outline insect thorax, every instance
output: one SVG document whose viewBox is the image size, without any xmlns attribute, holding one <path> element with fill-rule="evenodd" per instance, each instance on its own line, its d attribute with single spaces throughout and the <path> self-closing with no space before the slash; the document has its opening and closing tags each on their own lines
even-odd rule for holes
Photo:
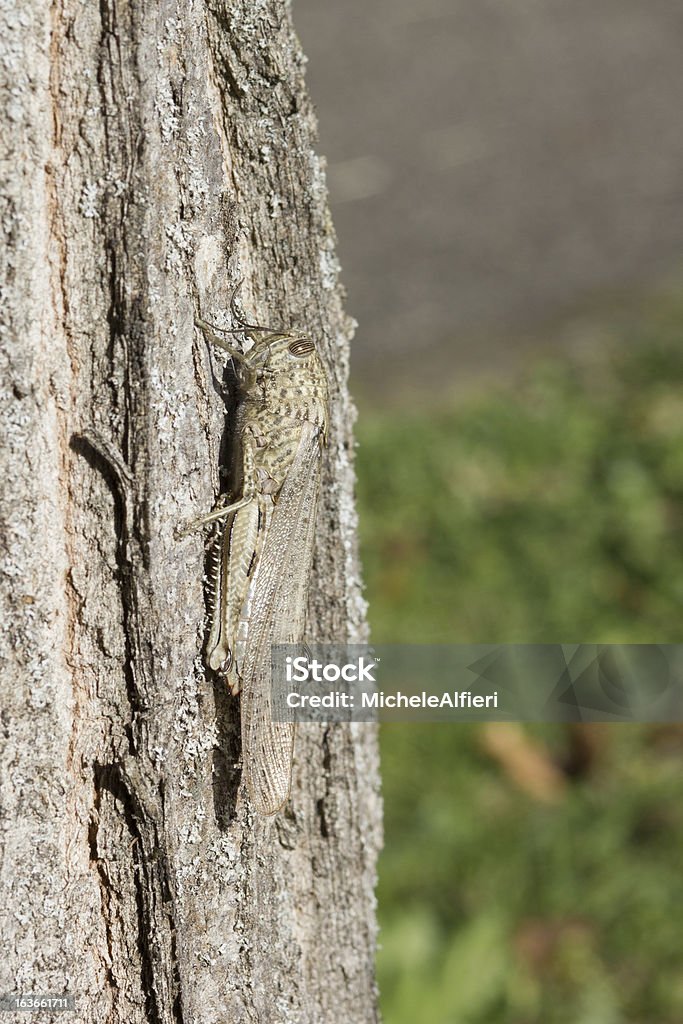
<svg viewBox="0 0 683 1024">
<path fill-rule="evenodd" d="M 251 434 L 255 441 L 255 468 L 263 470 L 278 486 L 282 485 L 298 448 L 304 423 L 311 423 L 320 430 L 321 443 L 326 431 L 328 391 L 326 375 L 322 364 L 315 350 L 304 358 L 296 358 L 285 351 L 279 352 L 266 363 L 259 382 L 259 387 L 247 401 L 243 421 L 245 433 Z"/>
</svg>

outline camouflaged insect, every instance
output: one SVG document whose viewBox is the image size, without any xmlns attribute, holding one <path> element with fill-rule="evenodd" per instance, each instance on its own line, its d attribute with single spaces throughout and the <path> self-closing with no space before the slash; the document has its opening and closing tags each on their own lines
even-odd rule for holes
<svg viewBox="0 0 683 1024">
<path fill-rule="evenodd" d="M 241 731 L 245 779 L 254 805 L 261 814 L 272 815 L 281 808 L 289 796 L 295 729 L 294 723 L 274 721 L 271 684 L 271 646 L 303 641 L 309 580 L 312 559 L 322 451 L 326 438 L 328 415 L 328 386 L 326 373 L 313 341 L 299 332 L 277 332 L 244 324 L 243 329 L 254 345 L 244 354 L 216 334 L 212 326 L 200 320 L 196 321 L 209 340 L 229 353 L 234 360 L 242 397 L 236 414 L 241 447 L 241 496 L 229 502 L 221 501 L 215 510 L 195 521 L 190 528 L 226 518 L 217 547 L 212 581 L 213 603 L 206 653 L 208 665 L 225 679 L 232 693 L 241 693 Z"/>
</svg>

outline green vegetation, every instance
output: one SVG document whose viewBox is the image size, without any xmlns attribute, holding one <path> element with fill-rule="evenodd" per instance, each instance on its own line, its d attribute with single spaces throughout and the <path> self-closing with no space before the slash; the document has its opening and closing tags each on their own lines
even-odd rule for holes
<svg viewBox="0 0 683 1024">
<path fill-rule="evenodd" d="M 380 985 L 385 1024 L 680 1024 L 683 1019 L 683 802 L 681 798 L 683 726 L 528 727 L 510 740 L 491 737 L 494 726 L 384 726 L 381 737 L 386 818 L 385 850 L 380 861 Z M 360 417 L 358 469 L 362 551 L 375 641 L 491 641 L 682 642 L 683 586 L 683 303 L 669 303 L 634 337 L 623 337 L 618 354 L 581 364 L 545 364 L 513 391 L 500 391 L 436 411 L 376 413 Z"/>
</svg>

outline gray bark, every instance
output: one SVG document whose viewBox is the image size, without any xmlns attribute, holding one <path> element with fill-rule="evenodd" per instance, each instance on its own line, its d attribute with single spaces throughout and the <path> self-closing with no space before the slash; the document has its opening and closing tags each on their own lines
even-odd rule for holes
<svg viewBox="0 0 683 1024">
<path fill-rule="evenodd" d="M 205 616 L 203 539 L 197 534 L 178 542 L 174 527 L 212 506 L 231 438 L 204 341 L 192 325 L 196 314 L 219 320 L 240 277 L 242 306 L 260 323 L 304 327 L 318 338 L 332 377 L 331 422 L 319 519 L 310 613 L 317 639 L 366 638 L 355 546 L 352 453 L 353 409 L 346 390 L 350 323 L 343 311 L 322 163 L 313 150 L 315 121 L 302 79 L 304 62 L 286 5 L 278 0 L 64 1 L 4 0 L 0 14 L 3 272 L 2 335 L 2 691 L 2 992 L 74 993 L 78 1012 L 67 1019 L 89 1022 L 366 1022 L 375 1020 L 373 880 L 381 830 L 375 738 L 368 726 L 299 729 L 291 803 L 272 820 L 254 817 L 239 779 L 238 703 L 205 675 L 201 654 Z"/>
</svg>

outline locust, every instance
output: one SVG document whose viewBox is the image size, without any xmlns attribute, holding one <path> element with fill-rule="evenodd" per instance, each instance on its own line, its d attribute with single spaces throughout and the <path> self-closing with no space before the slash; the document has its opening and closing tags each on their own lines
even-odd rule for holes
<svg viewBox="0 0 683 1024">
<path fill-rule="evenodd" d="M 273 815 L 284 806 L 290 791 L 295 732 L 295 723 L 275 720 L 271 682 L 271 649 L 274 644 L 301 643 L 304 638 L 323 450 L 327 440 L 328 414 L 328 379 L 314 341 L 306 333 L 253 326 L 241 320 L 237 330 L 221 330 L 200 318 L 195 322 L 210 343 L 228 353 L 235 367 L 239 396 L 236 418 L 241 473 L 236 494 L 220 498 L 215 509 L 191 522 L 182 533 L 213 523 L 220 523 L 210 575 L 210 619 L 205 653 L 208 666 L 223 679 L 233 694 L 240 694 L 243 773 L 254 808 L 263 815 Z M 253 343 L 246 353 L 221 335 L 241 333 Z"/>
</svg>

